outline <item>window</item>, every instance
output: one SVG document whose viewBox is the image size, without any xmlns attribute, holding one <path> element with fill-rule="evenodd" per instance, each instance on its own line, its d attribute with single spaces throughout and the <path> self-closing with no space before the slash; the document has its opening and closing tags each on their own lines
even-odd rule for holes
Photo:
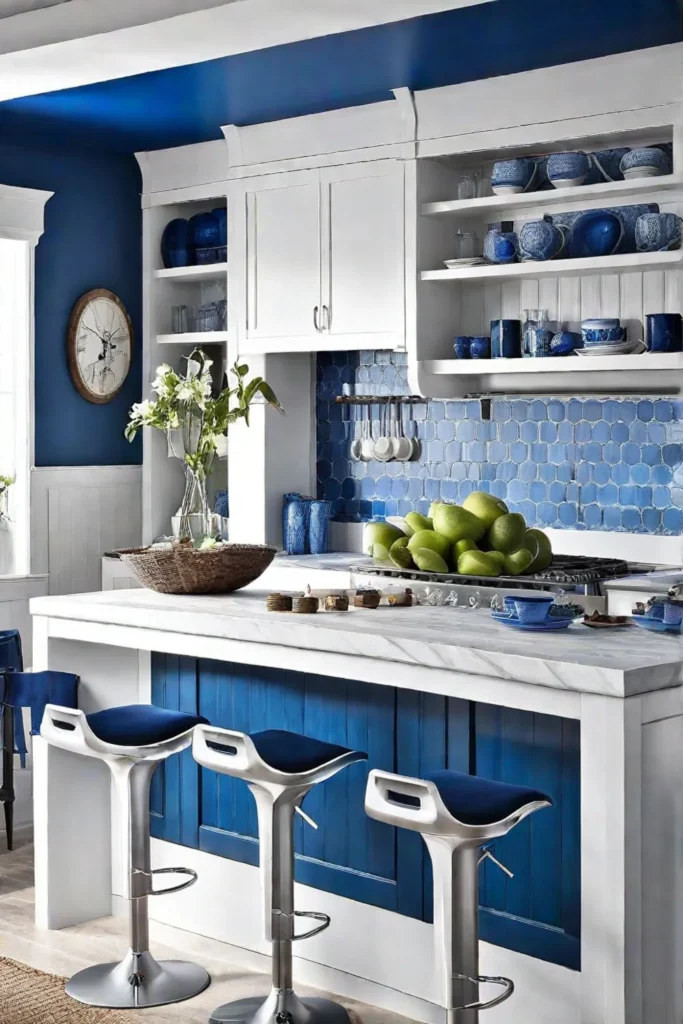
<svg viewBox="0 0 683 1024">
<path fill-rule="evenodd" d="M 28 524 L 31 452 L 30 340 L 29 321 L 30 299 L 30 244 L 24 241 L 0 238 L 0 477 L 12 477 L 14 481 L 7 494 L 9 521 L 0 522 L 0 574 L 23 574 L 29 571 L 29 545 Z"/>
<path fill-rule="evenodd" d="M 33 456 L 33 299 L 34 249 L 43 232 L 44 206 L 53 193 L 0 184 L 0 475 L 15 479 L 9 490 L 9 523 L 0 523 L 0 575 L 24 575 L 30 573 L 30 478 Z"/>
</svg>

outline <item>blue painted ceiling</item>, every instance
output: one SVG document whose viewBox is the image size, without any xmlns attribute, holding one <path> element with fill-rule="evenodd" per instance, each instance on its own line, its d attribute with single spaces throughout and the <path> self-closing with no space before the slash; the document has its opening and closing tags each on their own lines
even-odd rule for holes
<svg viewBox="0 0 683 1024">
<path fill-rule="evenodd" d="M 498 0 L 492 3 L 219 59 L 11 101 L 0 104 L 0 134 L 18 141 L 70 144 L 122 152 L 162 148 L 218 139 L 221 124 L 250 124 L 382 100 L 397 86 L 425 89 L 669 43 L 682 40 L 680 0 Z"/>
</svg>

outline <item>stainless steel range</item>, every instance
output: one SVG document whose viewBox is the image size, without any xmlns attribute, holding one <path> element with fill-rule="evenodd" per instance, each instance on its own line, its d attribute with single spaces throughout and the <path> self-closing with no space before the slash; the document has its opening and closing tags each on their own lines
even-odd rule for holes
<svg viewBox="0 0 683 1024">
<path fill-rule="evenodd" d="M 532 576 L 510 576 L 490 577 L 464 576 L 456 573 L 442 574 L 376 566 L 371 560 L 360 560 L 350 566 L 353 587 L 372 586 L 373 582 L 381 580 L 382 589 L 404 588 L 409 585 L 420 599 L 429 594 L 435 596 L 434 603 L 441 603 L 455 595 L 466 599 L 476 593 L 482 601 L 489 601 L 496 594 L 521 590 L 528 591 L 540 590 L 558 594 L 575 595 L 586 608 L 603 610 L 605 602 L 604 581 L 642 575 L 655 571 L 657 567 L 649 564 L 631 563 L 618 559 L 555 555 L 551 567 Z"/>
</svg>

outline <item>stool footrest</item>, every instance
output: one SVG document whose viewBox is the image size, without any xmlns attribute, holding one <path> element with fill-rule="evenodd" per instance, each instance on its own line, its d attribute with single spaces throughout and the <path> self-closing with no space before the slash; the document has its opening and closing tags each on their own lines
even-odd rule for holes
<svg viewBox="0 0 683 1024">
<path fill-rule="evenodd" d="M 141 869 L 134 869 L 132 873 L 145 875 L 150 880 L 150 886 L 149 891 L 141 896 L 131 897 L 135 899 L 143 898 L 147 896 L 162 895 L 178 892 L 195 884 L 198 879 L 197 872 L 190 868 L 178 867 L 167 867 L 165 868 L 153 869 L 149 872 L 142 871 Z M 158 874 L 179 874 L 189 876 L 188 880 L 167 888 L 156 890 L 151 887 L 152 876 Z"/>
<path fill-rule="evenodd" d="M 483 1002 L 479 1001 L 451 1008 L 453 1010 L 484 1010 L 492 1008 L 500 1004 L 509 998 L 514 993 L 514 982 L 510 979 L 500 976 L 485 976 L 471 977 L 466 975 L 454 974 L 453 977 L 459 980 L 468 981 L 476 985 L 487 983 L 502 986 L 505 990 L 499 995 L 488 1001 Z"/>
<path fill-rule="evenodd" d="M 314 927 L 308 931 L 301 934 L 292 936 L 292 941 L 297 941 L 309 938 L 320 933 L 329 927 L 331 922 L 329 915 L 319 912 L 312 912 L 294 911 L 292 916 L 299 917 L 303 917 L 323 922 L 319 925 Z"/>
</svg>

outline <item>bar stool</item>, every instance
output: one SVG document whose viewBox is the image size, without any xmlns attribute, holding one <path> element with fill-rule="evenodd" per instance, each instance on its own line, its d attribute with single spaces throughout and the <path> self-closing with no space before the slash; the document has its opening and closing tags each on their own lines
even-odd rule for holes
<svg viewBox="0 0 683 1024">
<path fill-rule="evenodd" d="M 458 772 L 444 770 L 431 773 L 423 780 L 372 770 L 369 775 L 366 791 L 365 808 L 369 816 L 383 822 L 421 833 L 432 862 L 434 884 L 433 889 L 435 962 L 438 979 L 439 1003 L 446 1011 L 446 1024 L 478 1024 L 479 1010 L 488 1009 L 505 1001 L 514 991 L 514 981 L 501 977 L 488 977 L 479 975 L 478 894 L 478 864 L 491 853 L 481 850 L 494 839 L 504 835 L 530 813 L 553 804 L 548 796 L 532 789 L 494 781 Z M 478 992 L 481 982 L 503 986 L 504 992 L 486 1002 L 480 1002 Z"/>
<path fill-rule="evenodd" d="M 321 913 L 294 910 L 294 861 L 293 818 L 296 811 L 307 818 L 299 808 L 304 797 L 313 786 L 331 777 L 351 763 L 367 759 L 367 754 L 287 731 L 270 730 L 249 735 L 236 731 L 199 725 L 193 736 L 193 756 L 200 765 L 245 780 L 255 799 L 258 819 L 260 872 L 262 889 L 265 936 L 272 944 L 272 987 L 269 996 L 243 999 L 217 1008 L 210 1017 L 211 1024 L 244 1023 L 269 1024 L 349 1024 L 348 1012 L 337 1003 L 321 998 L 298 998 L 293 989 L 292 966 L 292 943 L 318 934 L 330 925 L 330 917 Z M 299 935 L 293 932 L 296 917 L 309 918 L 322 923 Z"/>
<path fill-rule="evenodd" d="M 160 708 L 152 705 L 134 705 L 111 708 L 86 716 L 83 711 L 47 704 L 40 731 L 45 741 L 65 750 L 106 761 L 111 771 L 122 824 L 127 829 L 128 871 L 126 895 L 130 901 L 130 950 L 121 962 L 96 965 L 80 971 L 66 983 L 66 994 L 87 1005 L 111 1008 L 138 1008 L 164 1005 L 188 999 L 203 991 L 210 983 L 208 972 L 198 965 L 181 961 L 156 961 L 149 950 L 148 896 L 181 891 L 197 881 L 196 871 L 186 868 L 151 869 L 149 793 L 152 776 L 159 762 L 190 746 L 194 726 L 207 721 L 203 717 Z M 152 887 L 152 875 L 164 873 L 188 875 L 189 879 L 169 888 L 156 890 Z"/>
</svg>

